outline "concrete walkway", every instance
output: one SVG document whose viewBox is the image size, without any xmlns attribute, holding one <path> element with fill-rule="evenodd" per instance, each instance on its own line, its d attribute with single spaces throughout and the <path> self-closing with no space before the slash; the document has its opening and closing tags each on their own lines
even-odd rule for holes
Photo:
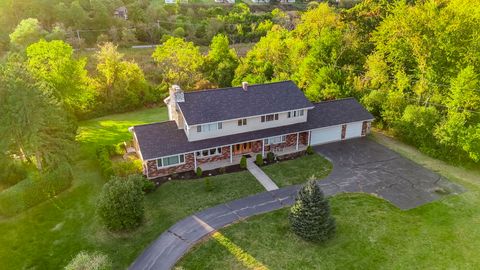
<svg viewBox="0 0 480 270">
<path fill-rule="evenodd" d="M 452 194 L 463 192 L 463 188 L 455 184 L 386 148 L 368 139 L 358 139 L 315 147 L 315 150 L 323 154 L 332 161 L 334 165 L 332 173 L 326 178 L 317 182 L 327 197 L 344 192 L 365 192 L 384 198 L 401 209 L 407 210 L 443 197 L 442 193 L 437 190 L 447 190 Z M 152 269 L 165 270 L 173 268 L 176 263 L 190 248 L 213 232 L 233 223 L 255 215 L 272 211 L 292 205 L 300 185 L 295 185 L 264 192 L 206 209 L 178 222 L 164 232 L 133 262 L 130 269 L 154 270 Z"/>
<path fill-rule="evenodd" d="M 278 186 L 270 179 L 268 175 L 267 175 L 254 163 L 253 158 L 248 158 L 247 161 L 247 168 L 250 173 L 254 176 L 267 191 L 277 190 Z"/>
</svg>

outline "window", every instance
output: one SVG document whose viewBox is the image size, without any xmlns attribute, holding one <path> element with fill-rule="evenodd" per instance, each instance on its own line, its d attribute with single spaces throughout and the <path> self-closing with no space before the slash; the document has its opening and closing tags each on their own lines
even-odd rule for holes
<svg viewBox="0 0 480 270">
<path fill-rule="evenodd" d="M 216 123 L 200 125 L 197 126 L 197 132 L 206 132 L 215 131 L 221 129 L 222 129 L 222 122 L 217 122 L 219 123 Z"/>
<path fill-rule="evenodd" d="M 196 154 L 197 157 L 207 157 L 216 155 L 220 155 L 222 152 L 222 148 L 218 147 L 220 148 L 213 148 L 200 151 L 197 151 Z"/>
<path fill-rule="evenodd" d="M 162 157 L 164 158 L 157 159 L 157 167 L 159 168 L 164 167 L 168 167 L 173 166 L 178 164 L 182 164 L 185 162 L 185 158 L 183 154 L 181 155 L 177 155 L 166 157 Z"/>
<path fill-rule="evenodd" d="M 271 114 L 267 115 L 261 116 L 261 122 L 267 122 L 275 120 L 278 120 L 279 118 L 278 114 Z"/>
<path fill-rule="evenodd" d="M 289 111 L 287 115 L 288 118 L 295 117 L 303 116 L 304 115 L 304 111 L 303 109 L 301 110 Z"/>
<path fill-rule="evenodd" d="M 239 119 L 238 122 L 238 126 L 242 126 L 247 125 L 247 119 Z"/>
<path fill-rule="evenodd" d="M 271 138 L 264 139 L 264 141 L 265 145 L 276 144 L 282 143 L 286 141 L 286 137 L 284 134 L 283 136 L 269 137 Z"/>
</svg>

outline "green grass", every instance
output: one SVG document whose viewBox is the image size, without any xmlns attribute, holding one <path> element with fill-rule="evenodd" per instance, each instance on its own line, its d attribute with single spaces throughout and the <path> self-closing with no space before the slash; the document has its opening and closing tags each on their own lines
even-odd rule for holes
<svg viewBox="0 0 480 270">
<path fill-rule="evenodd" d="M 262 265 L 270 269 L 477 269 L 480 264 L 480 258 L 477 253 L 480 248 L 480 171 L 452 166 L 426 156 L 413 148 L 380 134 L 375 134 L 375 139 L 412 160 L 444 175 L 468 188 L 465 194 L 448 196 L 438 201 L 407 211 L 402 211 L 384 200 L 365 194 L 343 194 L 331 198 L 332 211 L 337 221 L 338 231 L 334 239 L 323 245 L 315 245 L 301 240 L 290 231 L 287 217 L 289 209 L 284 209 L 252 218 L 219 231 L 223 238 L 215 237 L 196 247 L 177 264 L 185 269 L 246 269 L 245 257 L 255 260 L 256 265 Z"/>
<path fill-rule="evenodd" d="M 32 208 L 12 218 L 0 220 L 0 269 L 58 269 L 63 267 L 79 252 L 83 250 L 104 252 L 113 261 L 116 269 L 126 268 L 159 234 L 180 219 L 196 211 L 264 190 L 248 172 L 222 175 L 210 178 L 215 187 L 212 192 L 206 193 L 204 180 L 180 181 L 172 181 L 164 184 L 154 192 L 146 196 L 146 222 L 137 230 L 131 233 L 113 234 L 105 230 L 95 214 L 95 201 L 105 181 L 101 176 L 93 154 L 96 145 L 103 144 L 117 143 L 131 138 L 127 128 L 131 125 L 166 120 L 166 109 L 161 107 L 99 118 L 81 123 L 80 132 L 78 136 L 79 154 L 75 164 L 73 185 L 69 190 L 50 200 Z"/>
<path fill-rule="evenodd" d="M 325 177 L 332 171 L 332 165 L 329 161 L 317 154 L 313 154 L 292 160 L 280 162 L 275 164 L 262 167 L 263 171 L 280 187 L 291 185 L 304 183 L 307 179 L 313 175 L 317 180 Z"/>
</svg>

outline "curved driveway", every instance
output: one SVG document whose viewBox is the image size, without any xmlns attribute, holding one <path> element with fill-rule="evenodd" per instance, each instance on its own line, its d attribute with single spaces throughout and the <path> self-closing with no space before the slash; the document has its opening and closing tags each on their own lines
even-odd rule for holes
<svg viewBox="0 0 480 270">
<path fill-rule="evenodd" d="M 448 181 L 439 175 L 426 169 L 379 144 L 368 139 L 363 138 L 314 147 L 316 151 L 331 160 L 334 166 L 331 174 L 318 182 L 325 194 L 329 196 L 344 192 L 363 192 L 373 194 L 385 199 L 402 209 L 407 210 L 440 198 L 446 193 L 457 193 L 464 192 L 463 188 Z M 129 269 L 171 269 L 180 258 L 196 243 L 211 233 L 225 226 L 257 214 L 268 212 L 292 205 L 296 194 L 300 186 L 296 185 L 261 193 L 223 204 L 201 211 L 178 222 L 164 232 L 135 260 Z"/>
</svg>

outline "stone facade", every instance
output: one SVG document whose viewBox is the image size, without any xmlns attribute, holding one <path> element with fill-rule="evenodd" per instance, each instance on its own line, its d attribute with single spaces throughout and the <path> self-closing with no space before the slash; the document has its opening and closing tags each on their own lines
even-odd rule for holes
<svg viewBox="0 0 480 270">
<path fill-rule="evenodd" d="M 193 153 L 187 153 L 189 154 L 185 154 L 185 163 L 181 165 L 158 169 L 157 166 L 156 160 L 151 160 L 147 161 L 147 177 L 151 179 L 176 173 L 189 171 L 194 170 L 194 157 Z"/>
<path fill-rule="evenodd" d="M 252 152 L 255 153 L 261 153 L 262 151 L 262 140 L 258 140 L 260 141 L 256 141 L 252 142 Z"/>
<path fill-rule="evenodd" d="M 230 157 L 230 147 L 228 146 L 224 146 L 226 147 L 222 147 L 222 152 L 220 155 L 216 155 L 214 156 L 201 158 L 197 156 L 197 166 L 198 166 L 202 167 L 199 165 L 204 164 L 210 162 L 212 162 L 227 159 L 231 158 Z"/>
<path fill-rule="evenodd" d="M 299 144 L 308 145 L 309 140 L 308 135 L 309 137 L 309 132 L 301 132 L 300 135 L 299 140 Z"/>
</svg>

